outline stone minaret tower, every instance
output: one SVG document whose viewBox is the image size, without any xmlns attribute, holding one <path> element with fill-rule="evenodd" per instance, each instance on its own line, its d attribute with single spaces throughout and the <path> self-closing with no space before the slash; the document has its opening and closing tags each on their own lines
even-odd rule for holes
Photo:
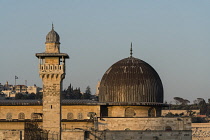
<svg viewBox="0 0 210 140">
<path fill-rule="evenodd" d="M 56 132 L 59 136 L 60 139 L 61 137 L 61 113 L 62 115 L 61 106 L 61 98 L 62 82 L 65 77 L 65 59 L 69 58 L 68 54 L 64 53 L 60 53 L 60 41 L 59 43 L 60 38 L 58 34 L 54 30 L 54 28 L 52 24 L 52 29 L 47 35 L 45 45 L 46 43 L 45 52 L 43 53 L 36 53 L 36 57 L 40 58 L 39 59 L 39 73 L 41 80 L 42 78 L 43 86 L 43 129 L 48 130 L 50 130 L 50 133 L 56 134 Z"/>
</svg>

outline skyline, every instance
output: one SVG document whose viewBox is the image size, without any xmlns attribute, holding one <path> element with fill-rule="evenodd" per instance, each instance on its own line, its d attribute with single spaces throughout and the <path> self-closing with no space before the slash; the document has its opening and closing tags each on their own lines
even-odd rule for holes
<svg viewBox="0 0 210 140">
<path fill-rule="evenodd" d="M 42 84 L 38 72 L 38 60 L 34 54 L 45 51 L 45 37 L 50 30 L 53 21 L 55 30 L 60 35 L 61 43 L 61 52 L 69 54 L 70 59 L 66 61 L 66 77 L 64 80 L 64 90 L 71 83 L 75 88 L 80 87 L 83 92 L 89 84 L 94 95 L 97 83 L 109 67 L 113 64 L 122 59 L 130 56 L 130 43 L 133 42 L 133 56 L 137 58 L 141 59 L 151 65 L 158 73 L 162 81 L 164 89 L 164 100 L 171 101 L 176 96 L 191 100 L 191 102 L 197 98 L 203 98 L 207 100 L 210 96 L 210 85 L 210 76 L 209 72 L 210 68 L 209 60 L 210 42 L 209 38 L 210 34 L 210 14 L 210 1 L 178 1 L 174 2 L 170 1 L 134 1 L 130 2 L 126 1 L 65 1 L 59 3 L 58 1 L 46 2 L 29 2 L 24 0 L 22 1 L 0 1 L 0 16 L 2 19 L 0 23 L 1 35 L 1 50 L 0 54 L 2 62 L 0 77 L 0 82 L 3 84 L 7 81 L 13 85 L 15 81 L 15 75 L 18 76 L 17 84 L 24 84 L 26 79 L 29 85 L 37 84 L 40 88 Z"/>
</svg>

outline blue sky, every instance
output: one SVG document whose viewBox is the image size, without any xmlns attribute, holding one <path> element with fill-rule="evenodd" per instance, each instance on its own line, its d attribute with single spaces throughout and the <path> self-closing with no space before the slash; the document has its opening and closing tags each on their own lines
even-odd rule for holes
<svg viewBox="0 0 210 140">
<path fill-rule="evenodd" d="M 192 101 L 197 98 L 210 98 L 210 62 L 210 25 L 210 1 L 206 0 L 197 1 L 193 0 L 170 0 L 172 1 L 164 0 L 149 1 L 137 0 L 128 1 L 122 0 L 108 0 L 104 1 L 100 0 L 68 0 L 55 1 L 51 0 L 39 1 L 29 1 L 27 0 L 15 1 L 10 0 L 6 1 L 0 1 L 0 27 L 1 49 L 0 54 L 1 60 L 0 81 L 3 85 L 6 81 L 14 85 L 14 77 L 16 74 L 19 78 L 17 84 L 24 84 L 26 79 L 29 85 L 35 84 L 42 86 L 41 80 L 38 74 L 38 61 L 34 53 L 43 52 L 45 48 L 45 38 L 50 29 L 53 21 L 55 29 L 59 34 L 61 39 L 61 51 L 69 54 L 71 59 L 66 62 L 67 67 L 66 78 L 64 81 L 64 89 L 71 83 L 75 87 L 81 87 L 83 92 L 89 84 L 94 94 L 97 82 L 111 65 L 119 60 L 129 56 L 130 43 L 133 42 L 133 56 L 145 61 L 155 68 L 162 80 L 164 86 L 165 100 L 172 101 L 175 96 L 186 98 Z"/>
</svg>

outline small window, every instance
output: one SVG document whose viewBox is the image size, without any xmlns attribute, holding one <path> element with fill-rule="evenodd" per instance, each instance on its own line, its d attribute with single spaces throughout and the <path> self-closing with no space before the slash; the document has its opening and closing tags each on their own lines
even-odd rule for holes
<svg viewBox="0 0 210 140">
<path fill-rule="evenodd" d="M 172 128 L 170 126 L 166 126 L 165 129 L 165 131 L 172 131 Z"/>
<path fill-rule="evenodd" d="M 12 113 L 7 113 L 6 118 L 6 120 L 12 120 Z"/>
<path fill-rule="evenodd" d="M 20 114 L 19 112 L 18 119 L 20 120 L 24 120 L 25 118 L 25 114 L 21 112 Z"/>
<path fill-rule="evenodd" d="M 38 119 L 38 114 L 32 113 L 31 114 L 31 119 Z"/>
<path fill-rule="evenodd" d="M 83 114 L 82 113 L 78 113 L 78 120 L 82 120 L 83 118 Z"/>
<path fill-rule="evenodd" d="M 148 117 L 155 117 L 156 116 L 156 112 L 155 108 L 151 107 L 153 108 L 149 108 L 148 113 Z"/>
<path fill-rule="evenodd" d="M 129 107 L 125 109 L 125 117 L 134 117 L 136 115 L 134 109 Z"/>
<path fill-rule="evenodd" d="M 67 116 L 67 120 L 73 120 L 74 118 L 73 117 L 73 113 L 68 113 Z"/>
<path fill-rule="evenodd" d="M 96 114 L 95 112 L 90 112 L 86 115 L 91 119 L 93 119 Z"/>
</svg>

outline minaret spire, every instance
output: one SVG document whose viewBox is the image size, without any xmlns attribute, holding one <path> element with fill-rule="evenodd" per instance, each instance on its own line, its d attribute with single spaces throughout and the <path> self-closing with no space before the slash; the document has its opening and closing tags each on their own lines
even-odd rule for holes
<svg viewBox="0 0 210 140">
<path fill-rule="evenodd" d="M 132 47 L 132 42 L 131 42 L 130 55 L 131 58 L 133 53 L 132 50 L 133 52 Z"/>
</svg>

